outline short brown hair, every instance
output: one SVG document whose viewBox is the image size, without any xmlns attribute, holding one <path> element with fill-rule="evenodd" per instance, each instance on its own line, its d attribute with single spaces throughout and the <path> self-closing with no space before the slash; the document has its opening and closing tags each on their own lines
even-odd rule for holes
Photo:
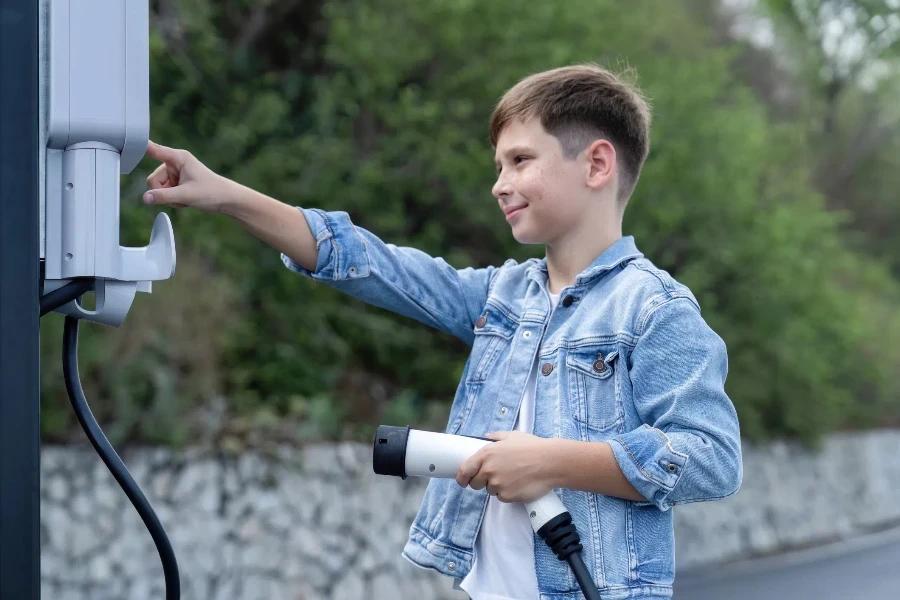
<svg viewBox="0 0 900 600">
<path fill-rule="evenodd" d="M 618 159 L 620 180 L 619 201 L 626 201 L 632 194 L 649 151 L 651 114 L 649 104 L 638 87 L 627 80 L 625 73 L 618 75 L 596 64 L 589 63 L 558 68 L 533 74 L 523 79 L 505 93 L 496 106 L 490 118 L 490 141 L 495 148 L 500 134 L 512 120 L 526 120 L 538 116 L 544 129 L 559 140 L 566 159 L 573 159 L 597 138 L 607 139 L 615 147 Z"/>
</svg>

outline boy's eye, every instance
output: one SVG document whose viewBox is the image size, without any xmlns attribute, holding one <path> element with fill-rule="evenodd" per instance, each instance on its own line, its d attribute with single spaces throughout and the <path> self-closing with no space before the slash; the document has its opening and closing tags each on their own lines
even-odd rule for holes
<svg viewBox="0 0 900 600">
<path fill-rule="evenodd" d="M 514 163 L 517 164 L 521 161 L 527 160 L 528 158 L 529 157 L 525 156 L 519 155 L 521 156 L 516 156 L 514 159 Z M 497 167 L 496 165 L 496 171 L 498 175 L 502 172 L 502 167 L 498 165 Z"/>
</svg>

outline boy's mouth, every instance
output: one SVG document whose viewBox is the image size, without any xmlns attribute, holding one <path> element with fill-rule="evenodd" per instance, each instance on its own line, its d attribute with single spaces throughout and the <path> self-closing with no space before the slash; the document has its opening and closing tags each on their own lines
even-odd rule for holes
<svg viewBox="0 0 900 600">
<path fill-rule="evenodd" d="M 506 220 L 508 220 L 519 213 L 529 205 L 520 205 L 516 206 L 505 207 L 504 211 L 506 215 Z"/>
</svg>

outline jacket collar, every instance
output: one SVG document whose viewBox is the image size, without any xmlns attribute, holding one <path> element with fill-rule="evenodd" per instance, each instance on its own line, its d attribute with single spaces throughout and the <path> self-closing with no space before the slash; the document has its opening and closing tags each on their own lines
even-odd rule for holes
<svg viewBox="0 0 900 600">
<path fill-rule="evenodd" d="M 612 270 L 621 264 L 644 256 L 636 247 L 634 237 L 629 235 L 621 237 L 600 254 L 594 261 L 575 278 L 575 285 L 582 285 Z M 527 269 L 526 275 L 530 278 L 546 283 L 548 275 L 547 261 L 545 257 L 540 259 Z"/>
</svg>

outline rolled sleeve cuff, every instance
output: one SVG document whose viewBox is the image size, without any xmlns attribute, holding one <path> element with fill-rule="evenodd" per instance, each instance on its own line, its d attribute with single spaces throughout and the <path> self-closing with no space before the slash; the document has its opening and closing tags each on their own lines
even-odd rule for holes
<svg viewBox="0 0 900 600">
<path fill-rule="evenodd" d="M 649 501 L 645 504 L 652 504 L 663 510 L 668 510 L 673 504 L 669 496 L 681 477 L 688 459 L 687 455 L 674 450 L 665 434 L 660 430 L 645 424 L 638 429 L 618 436 L 609 441 L 619 466 L 630 483 Z"/>
<path fill-rule="evenodd" d="M 281 259 L 285 266 L 292 271 L 316 280 L 339 280 L 363 277 L 369 275 L 369 263 L 365 243 L 346 212 L 326 212 L 320 209 L 310 209 L 296 207 L 304 216 L 316 241 L 318 253 L 316 268 L 313 272 L 305 268 L 283 253 Z"/>
</svg>

